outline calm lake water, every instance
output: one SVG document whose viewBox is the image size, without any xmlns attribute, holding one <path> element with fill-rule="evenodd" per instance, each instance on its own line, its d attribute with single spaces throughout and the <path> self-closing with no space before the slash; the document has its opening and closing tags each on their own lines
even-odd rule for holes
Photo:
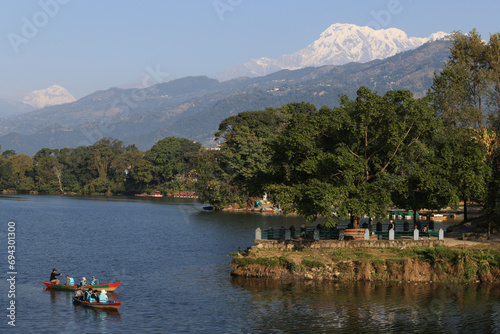
<svg viewBox="0 0 500 334">
<path fill-rule="evenodd" d="M 43 196 L 13 196 L 1 195 L 0 203 L 0 259 L 3 263 L 0 284 L 1 315 L 0 333 L 276 333 L 500 333 L 500 286 L 488 284 L 479 285 L 391 284 L 322 284 L 307 282 L 291 284 L 268 280 L 234 278 L 230 276 L 229 253 L 252 245 L 255 229 L 303 224 L 301 219 L 270 215 L 202 212 L 202 204 L 190 199 L 99 198 Z M 71 292 L 45 290 L 42 281 L 47 281 L 53 267 L 77 280 L 94 275 L 103 283 L 120 281 L 124 283 L 109 298 L 124 302 L 119 312 L 98 311 L 71 304 Z M 16 297 L 9 298 L 7 247 L 8 222 L 14 222 L 16 231 Z M 9 300 L 16 300 L 15 327 L 8 325 Z"/>
</svg>

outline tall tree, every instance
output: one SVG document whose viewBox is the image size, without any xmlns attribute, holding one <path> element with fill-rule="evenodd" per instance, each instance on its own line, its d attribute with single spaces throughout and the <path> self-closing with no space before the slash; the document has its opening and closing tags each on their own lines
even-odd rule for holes
<svg viewBox="0 0 500 334">
<path fill-rule="evenodd" d="M 488 72 L 486 67 L 487 61 L 486 44 L 474 28 L 469 34 L 464 34 L 460 32 L 454 32 L 451 37 L 452 45 L 450 49 L 451 55 L 442 72 L 435 75 L 434 82 L 431 90 L 434 97 L 434 103 L 437 110 L 447 124 L 454 126 L 462 126 L 483 128 L 486 124 L 487 103 L 488 87 Z"/>
<path fill-rule="evenodd" d="M 64 188 L 61 181 L 61 171 L 62 167 L 56 156 L 59 150 L 55 149 L 43 148 L 37 152 L 33 158 L 33 162 L 35 174 L 35 180 L 38 191 L 50 193 L 57 192 L 57 191 L 64 192 Z"/>
<path fill-rule="evenodd" d="M 395 181 L 393 187 L 392 197 L 394 204 L 400 207 L 413 210 L 413 215 L 414 223 L 417 222 L 418 211 L 422 209 L 438 210 L 449 205 L 453 205 L 458 206 L 459 197 L 451 181 L 449 174 L 449 160 L 444 159 L 450 156 L 441 154 L 443 144 L 447 139 L 446 131 L 440 120 L 436 119 L 426 137 L 422 137 L 419 145 L 415 145 L 408 155 L 401 159 L 395 171 Z"/>
<path fill-rule="evenodd" d="M 217 210 L 225 207 L 239 201 L 241 190 L 236 186 L 231 183 L 231 176 L 223 170 L 220 164 L 220 158 L 221 154 L 220 150 L 210 150 L 202 148 L 199 152 L 194 161 L 194 171 L 197 181 L 195 185 L 195 188 L 201 202 L 210 204 Z"/>
<path fill-rule="evenodd" d="M 494 168 L 493 155 L 498 145 L 498 136 L 489 126 L 498 124 L 500 104 L 500 34 L 490 35 L 490 42 L 486 43 L 474 28 L 469 34 L 454 32 L 451 39 L 452 43 L 450 59 L 440 74 L 436 74 L 431 92 L 437 110 L 447 125 L 453 128 L 462 127 L 461 134 L 470 139 L 474 137 L 474 143 L 470 141 L 463 143 L 463 138 L 455 138 L 458 142 L 463 144 L 463 150 L 456 150 L 456 160 L 464 166 L 472 164 L 476 168 L 474 175 L 459 180 L 462 184 L 460 192 L 466 209 L 469 195 L 481 193 L 483 198 L 485 193 L 482 185 L 486 184 L 495 185 L 495 181 L 478 180 L 478 177 L 490 177 L 490 171 Z M 476 158 L 481 155 L 474 147 L 478 143 L 482 144 L 486 154 L 478 162 Z M 469 157 L 461 155 L 467 150 L 471 150 Z M 450 131 L 451 136 L 455 131 Z M 454 149 L 452 144 L 449 149 Z M 483 166 L 485 160 L 487 165 Z"/>
<path fill-rule="evenodd" d="M 192 160 L 196 155 L 201 147 L 201 144 L 185 138 L 167 137 L 157 142 L 145 155 L 145 159 L 149 161 L 152 165 L 153 184 L 158 185 L 173 181 L 177 175 L 187 175 L 191 168 Z"/>
<path fill-rule="evenodd" d="M 223 138 L 224 142 L 221 146 L 220 162 L 223 169 L 231 178 L 231 184 L 241 189 L 242 200 L 249 205 L 253 196 L 262 196 L 270 159 L 272 154 L 268 144 L 283 130 L 291 112 L 299 110 L 304 111 L 315 107 L 305 103 L 295 103 L 279 108 L 268 108 L 264 110 L 243 112 L 235 116 L 227 118 L 220 123 L 219 130 L 215 135 L 218 140 Z"/>
<path fill-rule="evenodd" d="M 379 216 L 385 215 L 386 207 L 391 204 L 391 191 L 397 168 L 406 155 L 421 143 L 421 138 L 431 131 L 436 120 L 434 111 L 427 99 L 415 100 L 409 91 L 392 91 L 380 96 L 363 87 L 358 90 L 356 101 L 345 96 L 341 96 L 341 106 L 333 110 L 323 107 L 319 112 L 299 121 L 291 120 L 289 126 L 278 138 L 274 147 L 276 154 L 273 159 L 274 171 L 278 181 L 269 187 L 273 195 L 280 204 L 295 208 L 310 220 L 314 220 L 318 215 L 330 218 L 334 206 L 343 217 L 352 216 L 354 227 L 358 227 L 363 213 Z"/>
<path fill-rule="evenodd" d="M 500 33 L 495 33 L 497 34 L 490 35 L 490 40 L 486 47 L 486 63 L 488 74 L 489 88 L 489 92 L 488 96 L 489 106 L 492 112 L 490 122 L 490 124 L 495 124 L 495 122 L 500 122 Z"/>
<path fill-rule="evenodd" d="M 33 170 L 33 162 L 30 156 L 22 154 L 12 156 L 8 159 L 11 163 L 12 168 L 12 172 L 14 173 L 16 181 L 16 190 L 26 192 L 34 189 Z"/>
</svg>

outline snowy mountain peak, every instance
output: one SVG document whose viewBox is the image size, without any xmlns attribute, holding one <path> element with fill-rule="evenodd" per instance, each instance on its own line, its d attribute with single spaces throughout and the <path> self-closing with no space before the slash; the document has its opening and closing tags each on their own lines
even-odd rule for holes
<svg viewBox="0 0 500 334">
<path fill-rule="evenodd" d="M 76 101 L 76 99 L 64 88 L 58 85 L 53 85 L 43 90 L 34 91 L 30 93 L 24 98 L 23 103 L 28 104 L 37 108 L 42 108 L 48 106 L 62 104 Z"/>
<path fill-rule="evenodd" d="M 319 38 L 305 48 L 289 55 L 284 55 L 276 59 L 266 58 L 253 59 L 249 62 L 232 67 L 215 75 L 220 80 L 227 80 L 242 76 L 248 76 L 253 77 L 265 75 L 284 69 L 292 70 L 312 66 L 335 65 L 341 65 L 351 62 L 366 62 L 377 59 L 384 59 L 401 52 L 416 48 L 427 42 L 447 37 L 448 33 L 438 32 L 426 38 L 408 37 L 404 31 L 394 28 L 375 30 L 366 26 L 361 27 L 351 24 L 335 23 L 320 34 Z"/>
</svg>

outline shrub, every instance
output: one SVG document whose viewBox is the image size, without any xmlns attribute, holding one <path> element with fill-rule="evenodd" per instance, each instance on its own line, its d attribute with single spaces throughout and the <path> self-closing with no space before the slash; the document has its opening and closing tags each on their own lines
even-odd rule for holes
<svg viewBox="0 0 500 334">
<path fill-rule="evenodd" d="M 279 258 L 279 263 L 289 270 L 292 271 L 296 271 L 297 269 L 297 265 L 291 260 L 286 257 L 283 256 Z"/>
<path fill-rule="evenodd" d="M 278 266 L 279 264 L 279 260 L 275 258 L 257 258 L 256 261 L 259 264 L 264 265 L 270 267 Z"/>
<path fill-rule="evenodd" d="M 321 268 L 325 267 L 325 264 L 319 261 L 313 260 L 311 260 L 303 259 L 302 262 L 303 265 L 309 268 Z"/>
<path fill-rule="evenodd" d="M 244 266 L 254 264 L 259 264 L 264 265 L 270 267 L 279 265 L 279 263 L 278 259 L 274 258 L 255 258 L 257 259 L 245 257 L 241 258 L 234 257 L 232 260 L 232 263 L 237 265 Z"/>
</svg>

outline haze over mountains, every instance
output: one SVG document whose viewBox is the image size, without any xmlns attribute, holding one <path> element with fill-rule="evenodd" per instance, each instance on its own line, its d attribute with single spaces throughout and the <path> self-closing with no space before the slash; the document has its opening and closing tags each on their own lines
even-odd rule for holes
<svg viewBox="0 0 500 334">
<path fill-rule="evenodd" d="M 30 93 L 25 96 L 22 101 L 18 101 L 11 99 L 0 99 L 0 118 L 18 116 L 31 111 L 48 106 L 57 105 L 76 101 L 76 99 L 64 88 L 58 85 L 54 85 L 42 90 L 37 90 Z"/>
<path fill-rule="evenodd" d="M 149 149 L 158 140 L 168 136 L 184 137 L 201 142 L 205 146 L 214 145 L 213 136 L 220 122 L 225 118 L 243 111 L 277 107 L 287 103 L 304 101 L 312 103 L 319 107 L 326 105 L 334 108 L 338 103 L 338 95 L 343 93 L 353 98 L 358 88 L 363 85 L 380 93 L 393 89 L 408 89 L 418 96 L 424 96 L 430 86 L 435 71 L 440 71 L 449 55 L 449 41 L 443 40 L 428 42 L 415 49 L 410 42 L 403 43 L 402 39 L 394 45 L 412 50 L 395 54 L 389 58 L 368 61 L 364 54 L 379 57 L 386 48 L 378 44 L 360 44 L 354 41 L 351 56 L 356 53 L 358 62 L 351 62 L 341 66 L 330 65 L 278 71 L 268 75 L 251 78 L 243 77 L 223 82 L 203 76 L 183 78 L 142 89 L 125 89 L 113 88 L 93 93 L 74 102 L 47 107 L 4 119 L 0 122 L 0 144 L 3 150 L 12 149 L 19 153 L 33 154 L 43 147 L 55 148 L 72 147 L 91 144 L 103 137 L 110 137 L 122 140 L 127 144 L 135 144 L 142 150 Z M 317 55 L 309 58 L 322 61 L 329 56 L 325 43 Z M 336 49 L 330 52 L 347 58 L 347 51 L 338 53 Z M 345 35 L 342 39 L 345 50 L 349 50 Z M 334 39 L 333 35 L 327 35 L 325 31 L 321 36 Z M 382 35 L 393 30 L 388 28 Z M 371 51 L 368 45 L 375 45 Z"/>
</svg>

